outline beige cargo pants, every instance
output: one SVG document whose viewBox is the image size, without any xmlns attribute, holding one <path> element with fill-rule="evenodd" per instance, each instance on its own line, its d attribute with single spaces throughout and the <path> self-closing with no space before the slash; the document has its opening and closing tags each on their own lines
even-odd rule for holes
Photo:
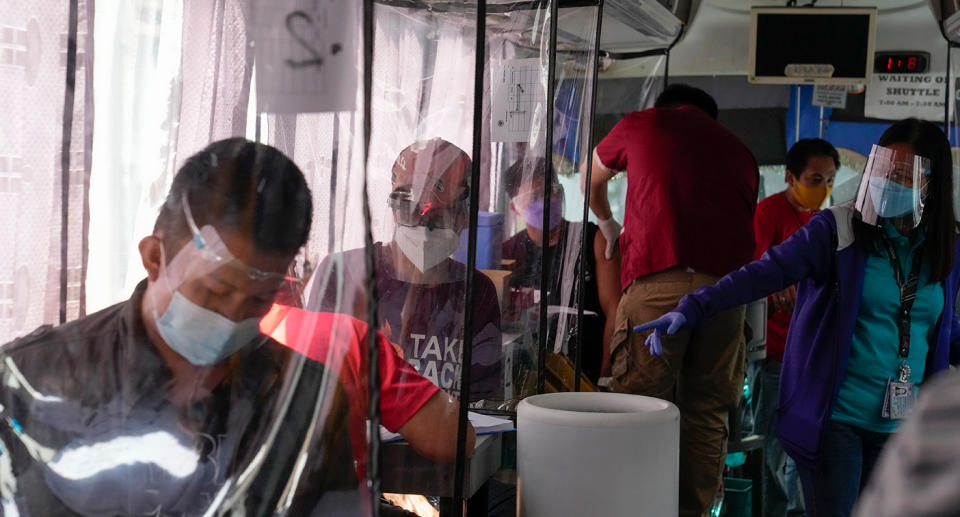
<svg viewBox="0 0 960 517">
<path fill-rule="evenodd" d="M 681 413 L 680 428 L 679 508 L 681 516 L 699 516 L 709 509 L 720 485 L 726 450 L 728 413 L 736 409 L 741 395 L 744 376 L 745 349 L 743 333 L 744 306 L 723 312 L 705 321 L 701 327 L 694 329 L 684 328 L 673 336 L 664 336 L 662 356 L 652 356 L 644 342 L 649 332 L 634 334 L 631 329 L 636 325 L 655 319 L 674 308 L 680 299 L 700 287 L 713 284 L 719 278 L 679 268 L 674 268 L 637 279 L 628 288 L 621 299 L 616 316 L 616 330 L 610 344 L 612 360 L 612 389 L 617 392 L 645 395 L 671 401 L 677 405 Z"/>
</svg>

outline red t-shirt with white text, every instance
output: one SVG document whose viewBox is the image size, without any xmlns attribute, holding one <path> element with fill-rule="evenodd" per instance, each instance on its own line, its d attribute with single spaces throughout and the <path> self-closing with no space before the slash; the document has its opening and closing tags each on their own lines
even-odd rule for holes
<svg viewBox="0 0 960 517">
<path fill-rule="evenodd" d="M 364 479 L 367 453 L 366 424 L 369 405 L 369 385 L 368 366 L 362 348 L 367 346 L 366 323 L 346 315 L 316 312 L 275 304 L 260 324 L 261 332 L 315 361 L 322 363 L 330 370 L 339 374 L 350 404 L 350 432 L 359 478 Z M 379 331 L 377 335 L 379 358 L 381 423 L 391 432 L 397 432 L 440 388 L 416 372 L 413 367 L 398 355 L 389 341 Z"/>
</svg>

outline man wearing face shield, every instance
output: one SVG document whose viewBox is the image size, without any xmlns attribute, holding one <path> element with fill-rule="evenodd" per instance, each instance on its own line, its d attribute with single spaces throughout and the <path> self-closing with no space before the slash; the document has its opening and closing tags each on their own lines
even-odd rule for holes
<svg viewBox="0 0 960 517">
<path fill-rule="evenodd" d="M 470 158 L 455 145 L 439 138 L 416 142 L 402 150 L 396 159 L 391 172 L 392 191 L 387 201 L 395 223 L 393 241 L 374 245 L 377 306 L 380 329 L 419 373 L 455 397 L 459 397 L 462 359 L 462 340 L 465 331 L 473 333 L 470 397 L 471 402 L 498 398 L 501 393 L 501 340 L 499 304 L 494 284 L 479 271 L 468 272 L 464 266 L 449 257 L 459 246 L 459 234 L 468 226 L 468 210 Z M 328 257 L 317 269 L 307 308 L 311 310 L 346 313 L 366 320 L 366 275 L 363 248 Z M 464 328 L 466 274 L 474 274 L 474 325 L 472 329 Z"/>
<path fill-rule="evenodd" d="M 575 308 L 580 302 L 580 289 L 584 289 L 584 320 L 578 324 L 573 318 L 561 321 L 566 329 L 561 337 L 563 343 L 576 343 L 576 332 L 581 332 L 584 349 L 581 355 L 583 373 L 595 384 L 601 376 L 609 376 L 609 342 L 614 330 L 615 316 L 620 297 L 619 276 L 619 250 L 615 249 L 612 259 L 605 258 L 606 239 L 594 223 L 583 224 L 567 221 L 562 217 L 564 204 L 563 188 L 558 182 L 552 167 L 548 168 L 552 187 L 548 231 L 543 230 L 544 188 L 548 176 L 546 159 L 520 159 L 508 169 L 504 176 L 505 188 L 511 199 L 510 208 L 524 221 L 526 228 L 503 243 L 503 258 L 516 260 L 511 277 L 513 286 L 539 289 L 541 280 L 541 258 L 545 232 L 551 256 L 549 305 Z M 583 231 L 587 231 L 588 255 L 581 257 L 581 239 Z M 585 284 L 580 286 L 580 267 L 585 268 Z M 561 325 L 559 320 L 551 331 L 555 334 Z"/>
<path fill-rule="evenodd" d="M 257 323 L 288 279 L 284 274 L 308 235 L 312 210 L 310 192 L 299 169 L 276 149 L 237 138 L 214 143 L 188 159 L 175 177 L 152 234 L 138 245 L 147 276 L 127 301 L 57 328 L 44 327 L 0 349 L 0 507 L 19 515 L 202 515 L 216 508 L 231 508 L 252 515 L 263 515 L 285 506 L 295 513 L 316 510 L 355 511 L 357 482 L 346 427 L 346 405 L 335 376 L 259 333 Z M 293 468 L 302 448 L 311 451 L 310 462 Z"/>
<path fill-rule="evenodd" d="M 960 280 L 956 218 L 953 211 L 952 159 L 948 139 L 935 124 L 908 118 L 890 126 L 871 151 L 854 205 L 833 206 L 820 212 L 782 244 L 769 248 L 763 257 L 688 296 L 663 317 L 636 327 L 634 331 L 654 330 L 646 339 L 654 351 L 662 335 L 695 328 L 711 315 L 726 308 L 779 291 L 789 285 L 799 285 L 781 372 L 776 432 L 784 449 L 797 463 L 803 487 L 806 513 L 813 516 L 849 515 L 887 440 L 911 411 L 918 387 L 960 357 L 960 323 L 956 311 L 956 296 Z"/>
</svg>

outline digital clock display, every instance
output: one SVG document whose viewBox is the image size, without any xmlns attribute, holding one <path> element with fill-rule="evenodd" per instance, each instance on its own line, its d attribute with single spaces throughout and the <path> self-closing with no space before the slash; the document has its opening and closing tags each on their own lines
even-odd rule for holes
<svg viewBox="0 0 960 517">
<path fill-rule="evenodd" d="M 923 52 L 883 52 L 875 54 L 874 73 L 924 73 L 928 71 L 929 57 L 929 53 Z"/>
</svg>

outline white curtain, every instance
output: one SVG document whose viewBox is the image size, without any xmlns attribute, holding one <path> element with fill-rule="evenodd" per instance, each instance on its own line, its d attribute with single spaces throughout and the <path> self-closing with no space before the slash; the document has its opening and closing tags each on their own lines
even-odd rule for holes
<svg viewBox="0 0 960 517">
<path fill-rule="evenodd" d="M 0 214 L 0 241 L 4 242 L 0 250 L 0 343 L 29 332 L 41 324 L 58 323 L 61 316 L 61 248 L 67 246 L 66 320 L 83 314 L 82 290 L 84 271 L 84 227 L 86 222 L 87 182 L 89 171 L 92 106 L 88 86 L 92 56 L 88 27 L 93 21 L 89 2 L 81 0 L 78 7 L 77 64 L 69 166 L 67 240 L 61 240 L 61 158 L 66 77 L 69 3 L 61 0 L 34 0 L 27 2 L 0 2 L 0 114 Z"/>
<path fill-rule="evenodd" d="M 98 0 L 96 6 L 96 61 L 94 71 L 94 93 L 98 116 L 94 140 L 91 185 L 90 259 L 87 281 L 87 305 L 91 312 L 126 299 L 143 275 L 136 246 L 139 239 L 150 234 L 155 214 L 175 166 L 176 143 L 179 124 L 181 33 L 183 16 L 181 0 L 146 0 L 134 2 L 123 0 Z"/>
<path fill-rule="evenodd" d="M 246 37 L 244 3 L 239 0 L 217 0 L 194 2 L 179 0 L 98 0 L 97 5 L 95 90 L 98 119 L 94 144 L 91 192 L 90 244 L 87 304 L 91 311 L 125 300 L 144 275 L 136 243 L 150 232 L 175 172 L 187 157 L 216 140 L 246 134 L 252 54 Z"/>
</svg>

